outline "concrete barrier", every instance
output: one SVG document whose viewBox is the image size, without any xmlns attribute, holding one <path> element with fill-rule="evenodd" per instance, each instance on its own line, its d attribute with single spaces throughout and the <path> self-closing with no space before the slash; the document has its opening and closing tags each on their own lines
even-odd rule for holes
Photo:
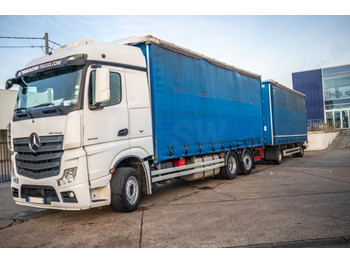
<svg viewBox="0 0 350 262">
<path fill-rule="evenodd" d="M 308 148 L 306 149 L 307 151 L 318 150 L 323 150 L 327 148 L 333 141 L 337 136 L 340 133 L 338 132 L 325 132 L 319 131 L 321 132 L 308 132 Z"/>
</svg>

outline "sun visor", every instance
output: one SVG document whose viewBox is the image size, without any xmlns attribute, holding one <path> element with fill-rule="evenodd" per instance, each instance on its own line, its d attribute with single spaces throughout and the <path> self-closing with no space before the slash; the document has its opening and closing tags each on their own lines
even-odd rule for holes
<svg viewBox="0 0 350 262">
<path fill-rule="evenodd" d="M 87 55 L 85 54 L 76 54 L 78 55 L 74 55 L 59 59 L 32 66 L 21 70 L 17 71 L 16 76 L 16 78 L 34 74 L 48 70 L 68 66 L 74 66 L 83 65 L 86 63 Z"/>
</svg>

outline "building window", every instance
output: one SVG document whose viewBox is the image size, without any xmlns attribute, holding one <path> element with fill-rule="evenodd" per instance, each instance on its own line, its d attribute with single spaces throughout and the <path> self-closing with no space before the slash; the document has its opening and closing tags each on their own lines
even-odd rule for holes
<svg viewBox="0 0 350 262">
<path fill-rule="evenodd" d="M 327 125 L 332 126 L 334 126 L 334 122 L 333 111 L 329 111 L 331 112 L 326 112 L 326 121 Z"/>
<path fill-rule="evenodd" d="M 324 96 L 325 100 L 335 100 L 346 99 L 350 99 L 350 73 L 342 73 L 344 74 L 327 75 L 323 76 L 324 84 Z"/>
</svg>

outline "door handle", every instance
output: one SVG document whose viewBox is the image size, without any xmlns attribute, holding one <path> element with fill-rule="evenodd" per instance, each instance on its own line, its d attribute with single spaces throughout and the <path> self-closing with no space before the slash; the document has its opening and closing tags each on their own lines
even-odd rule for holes
<svg viewBox="0 0 350 262">
<path fill-rule="evenodd" d="M 124 129 L 119 130 L 118 135 L 119 136 L 127 136 L 128 134 L 128 129 L 126 128 Z"/>
</svg>

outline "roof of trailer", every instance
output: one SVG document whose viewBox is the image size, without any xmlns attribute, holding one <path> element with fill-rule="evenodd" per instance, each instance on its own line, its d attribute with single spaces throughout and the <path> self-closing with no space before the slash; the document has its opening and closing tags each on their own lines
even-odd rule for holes
<svg viewBox="0 0 350 262">
<path fill-rule="evenodd" d="M 197 59 L 204 59 L 214 65 L 224 68 L 232 70 L 244 75 L 258 79 L 261 79 L 261 75 L 257 74 L 251 72 L 220 61 L 210 57 L 204 55 L 183 47 L 174 44 L 157 38 L 151 35 L 141 37 L 135 37 L 119 41 L 118 43 L 129 45 L 136 45 L 140 43 L 151 44 L 155 44 L 163 48 Z"/>
<path fill-rule="evenodd" d="M 279 87 L 290 92 L 300 96 L 305 97 L 305 94 L 304 94 L 293 89 L 287 87 L 271 79 L 269 80 L 263 80 L 262 83 L 270 82 L 271 83 L 274 85 Z"/>
</svg>

